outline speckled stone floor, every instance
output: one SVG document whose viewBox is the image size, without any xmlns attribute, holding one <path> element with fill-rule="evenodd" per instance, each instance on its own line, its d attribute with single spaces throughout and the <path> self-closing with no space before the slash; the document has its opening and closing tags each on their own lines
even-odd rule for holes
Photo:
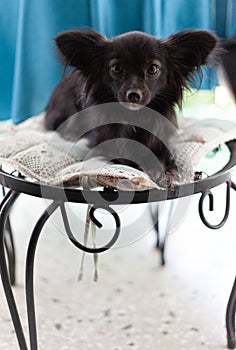
<svg viewBox="0 0 236 350">
<path fill-rule="evenodd" d="M 212 231 L 203 226 L 197 214 L 198 195 L 191 199 L 177 201 L 178 215 L 174 216 L 170 229 L 166 251 L 167 265 L 161 268 L 159 253 L 154 249 L 155 235 L 149 210 L 146 205 L 138 205 L 130 207 L 121 207 L 122 234 L 115 248 L 100 255 L 98 263 L 99 282 L 93 282 L 94 265 L 92 256 L 86 255 L 83 281 L 77 282 L 82 254 L 70 243 L 63 232 L 60 218 L 56 213 L 47 224 L 40 239 L 37 252 L 35 286 L 38 332 L 40 350 L 130 350 L 134 349 L 143 350 L 221 350 L 226 348 L 225 309 L 235 275 L 236 257 L 236 224 L 234 210 L 236 202 L 236 193 L 232 193 L 231 213 L 228 221 L 224 227 L 217 231 Z M 24 327 L 26 329 L 23 269 L 27 243 L 33 224 L 47 202 L 22 195 L 15 205 L 11 216 L 17 252 L 17 284 L 13 291 L 19 304 Z M 0 350 L 17 350 L 17 344 L 2 288 L 0 285 Z M 225 199 L 224 187 L 220 186 L 215 192 L 215 207 L 216 211 L 210 219 L 218 221 L 223 215 Z M 74 205 L 71 209 L 71 221 L 75 231 L 81 232 L 83 226 L 82 219 L 85 213 L 85 206 L 77 210 Z M 108 227 L 112 224 L 104 214 L 104 219 Z M 161 213 L 164 217 L 165 207 Z"/>
</svg>

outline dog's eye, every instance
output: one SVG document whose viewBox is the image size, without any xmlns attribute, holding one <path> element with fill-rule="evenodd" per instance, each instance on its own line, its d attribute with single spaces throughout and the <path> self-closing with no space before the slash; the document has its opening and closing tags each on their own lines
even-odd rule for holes
<svg viewBox="0 0 236 350">
<path fill-rule="evenodd" d="M 113 73 L 117 75 L 121 74 L 123 71 L 123 70 L 122 66 L 118 63 L 113 63 L 115 64 L 112 64 L 110 68 L 112 72 Z"/>
<path fill-rule="evenodd" d="M 152 75 L 156 75 L 158 72 L 159 74 L 160 68 L 157 64 L 152 64 L 148 67 L 147 72 L 147 74 Z"/>
</svg>

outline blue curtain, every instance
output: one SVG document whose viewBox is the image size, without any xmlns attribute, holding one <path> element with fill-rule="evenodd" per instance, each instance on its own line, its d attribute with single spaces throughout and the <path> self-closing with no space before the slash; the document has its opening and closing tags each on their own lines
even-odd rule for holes
<svg viewBox="0 0 236 350">
<path fill-rule="evenodd" d="M 62 69 L 56 54 L 53 39 L 58 32 L 85 26 L 92 27 L 108 37 L 132 30 L 141 30 L 161 38 L 166 37 L 174 32 L 188 28 L 197 28 L 213 30 L 222 38 L 228 37 L 234 34 L 236 30 L 236 0 L 104 0 L 0 0 L 0 119 L 12 119 L 15 124 L 40 112 L 46 107 L 48 99 L 53 89 L 61 78 Z M 203 81 L 203 88 L 210 88 L 213 82 L 208 78 Z"/>
</svg>

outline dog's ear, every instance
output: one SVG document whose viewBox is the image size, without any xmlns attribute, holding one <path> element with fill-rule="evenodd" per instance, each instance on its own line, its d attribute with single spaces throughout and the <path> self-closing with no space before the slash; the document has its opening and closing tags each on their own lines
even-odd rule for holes
<svg viewBox="0 0 236 350">
<path fill-rule="evenodd" d="M 198 30 L 200 31 L 187 30 L 172 35 L 162 42 L 165 46 L 169 63 L 168 75 L 168 79 L 177 98 L 177 102 L 180 108 L 182 107 L 183 92 L 184 88 L 189 89 L 189 83 L 195 83 L 196 79 L 195 71 L 200 74 L 200 85 L 202 80 L 203 75 L 201 70 L 201 66 L 217 62 L 218 55 L 220 51 L 218 43 L 219 41 L 215 35 L 207 31 Z"/>
<path fill-rule="evenodd" d="M 55 39 L 56 44 L 63 59 L 64 64 L 67 66 L 71 66 L 77 68 L 81 70 L 85 73 L 90 71 L 91 67 L 94 63 L 94 60 L 100 60 L 100 64 L 105 45 L 108 41 L 107 39 L 95 31 L 91 29 L 87 31 L 73 30 L 64 32 L 58 35 Z"/>
<path fill-rule="evenodd" d="M 165 40 L 164 41 L 170 54 L 172 59 L 178 64 L 178 63 L 190 72 L 196 67 L 199 71 L 200 66 L 207 64 L 209 56 L 214 50 L 217 47 L 218 39 L 215 35 L 207 31 L 200 30 L 198 31 L 186 30 L 172 35 Z M 185 73 L 183 70 L 183 74 Z"/>
</svg>

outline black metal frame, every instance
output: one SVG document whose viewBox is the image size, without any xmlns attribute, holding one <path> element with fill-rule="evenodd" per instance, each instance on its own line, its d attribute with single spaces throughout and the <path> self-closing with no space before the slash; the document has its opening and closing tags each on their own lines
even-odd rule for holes
<svg viewBox="0 0 236 350">
<path fill-rule="evenodd" d="M 236 190 L 236 186 L 231 180 L 231 169 L 236 163 L 236 142 L 228 143 L 231 153 L 231 158 L 227 165 L 218 173 L 205 179 L 191 183 L 182 185 L 173 190 L 154 190 L 135 192 L 128 192 L 115 190 L 106 188 L 102 191 L 97 191 L 81 190 L 73 188 L 55 187 L 36 184 L 0 171 L 0 184 L 4 187 L 10 188 L 0 204 L 0 268 L 3 287 L 15 330 L 20 350 L 25 350 L 29 349 L 27 345 L 11 286 L 15 281 L 15 258 L 14 245 L 9 218 L 9 213 L 11 208 L 18 196 L 22 193 L 43 198 L 51 199 L 52 202 L 38 220 L 32 232 L 27 252 L 25 276 L 25 287 L 28 321 L 30 340 L 30 350 L 38 350 L 37 339 L 37 333 L 35 309 L 34 296 L 34 261 L 37 243 L 43 228 L 49 217 L 59 208 L 60 209 L 66 232 L 70 241 L 78 248 L 89 253 L 101 253 L 108 249 L 115 243 L 119 236 L 121 227 L 119 216 L 109 205 L 117 204 L 135 204 L 140 203 L 155 202 L 187 196 L 197 193 L 202 193 L 199 203 L 199 214 L 202 221 L 206 226 L 212 229 L 217 229 L 223 226 L 228 218 L 230 207 L 230 188 Z M 94 214 L 97 208 L 102 208 L 109 212 L 113 217 L 116 225 L 114 234 L 110 241 L 104 246 L 99 248 L 89 248 L 77 241 L 71 230 L 65 207 L 65 202 L 83 203 L 92 204 L 89 214 L 92 221 L 97 227 L 103 226 L 96 218 Z M 213 210 L 213 196 L 211 189 L 223 183 L 226 183 L 226 209 L 225 214 L 221 222 L 217 225 L 213 225 L 208 222 L 204 214 L 203 203 L 206 197 L 209 196 L 209 210 Z M 235 334 L 236 290 L 236 278 L 228 302 L 226 313 L 226 318 L 227 340 L 229 349 L 235 349 L 236 345 Z M 162 255 L 162 263 L 165 264 L 164 255 L 165 241 L 161 243 L 158 240 Z"/>
<path fill-rule="evenodd" d="M 16 263 L 15 250 L 14 239 L 13 237 L 11 225 L 9 217 L 8 217 L 6 221 L 5 228 L 5 232 L 4 241 L 7 257 L 8 263 L 9 277 L 12 287 L 15 283 L 15 278 L 16 280 L 15 273 L 15 267 Z M 6 191 L 4 187 L 2 187 L 2 193 L 5 198 L 6 192 Z"/>
</svg>

